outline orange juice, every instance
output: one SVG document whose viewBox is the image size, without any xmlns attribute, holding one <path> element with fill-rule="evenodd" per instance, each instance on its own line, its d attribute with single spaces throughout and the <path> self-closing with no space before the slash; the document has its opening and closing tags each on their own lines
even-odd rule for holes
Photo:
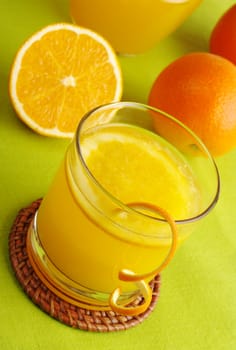
<svg viewBox="0 0 236 350">
<path fill-rule="evenodd" d="M 183 156 L 172 146 L 157 135 L 140 127 L 121 123 L 113 123 L 90 129 L 84 134 L 80 141 L 80 148 L 81 158 L 78 158 L 76 145 L 72 142 L 64 161 L 48 193 L 43 200 L 38 213 L 37 229 L 42 246 L 53 265 L 69 279 L 79 283 L 82 287 L 103 293 L 111 293 L 113 289 L 122 284 L 123 290 L 127 292 L 136 289 L 132 283 L 119 281 L 118 274 L 121 269 L 129 269 L 137 273 L 143 273 L 153 270 L 165 260 L 171 245 L 170 233 L 167 224 L 161 221 L 157 213 L 149 211 L 148 206 L 132 208 L 131 203 L 150 203 L 165 208 L 176 219 L 185 219 L 198 213 L 201 199 L 201 195 L 191 168 Z"/>
<path fill-rule="evenodd" d="M 156 44 L 160 40 L 168 35 L 176 29 L 191 13 L 201 1 L 201 0 L 117 0 L 70 0 L 70 11 L 72 19 L 79 25 L 95 30 L 106 38 L 113 46 L 117 52 L 134 54 L 146 51 Z"/>
</svg>

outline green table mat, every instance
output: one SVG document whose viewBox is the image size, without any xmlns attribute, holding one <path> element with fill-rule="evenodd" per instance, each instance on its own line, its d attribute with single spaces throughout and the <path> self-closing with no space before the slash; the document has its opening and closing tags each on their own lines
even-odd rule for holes
<svg viewBox="0 0 236 350">
<path fill-rule="evenodd" d="M 162 274 L 161 295 L 157 306 L 154 311 L 143 323 L 126 331 L 104 334 L 87 332 L 70 328 L 51 318 L 40 310 L 27 298 L 13 275 L 8 256 L 8 233 L 18 210 L 45 194 L 69 141 L 45 138 L 34 133 L 17 119 L 8 97 L 8 79 L 10 67 L 15 53 L 24 40 L 37 30 L 48 24 L 63 21 L 69 21 L 67 1 L 61 0 L 44 0 L 38 1 L 20 0 L 0 0 L 0 198 L 0 350 L 41 350 L 54 349 L 61 350 L 82 349 L 110 350 L 121 349 L 136 350 L 147 349 L 174 350 L 230 350 L 236 349 L 236 222 L 235 206 L 236 198 L 236 149 L 216 160 L 220 171 L 222 185 L 220 201 L 214 211 L 204 220 L 199 228 L 179 250 L 174 260 Z M 147 102 L 148 93 L 155 78 L 164 67 L 176 58 L 188 52 L 197 51 L 207 51 L 210 32 L 220 15 L 236 1 L 204 0 L 198 8 L 178 30 L 147 53 L 137 56 L 120 58 L 124 79 L 124 100 Z"/>
</svg>

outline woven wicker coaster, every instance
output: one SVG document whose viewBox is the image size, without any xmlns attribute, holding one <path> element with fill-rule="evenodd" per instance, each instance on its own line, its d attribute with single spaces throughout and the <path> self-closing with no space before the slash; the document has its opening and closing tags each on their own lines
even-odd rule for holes
<svg viewBox="0 0 236 350">
<path fill-rule="evenodd" d="M 142 314 L 138 316 L 126 316 L 120 315 L 112 311 L 100 311 L 88 310 L 71 304 L 61 299 L 45 286 L 34 271 L 30 262 L 26 248 L 26 238 L 29 225 L 34 215 L 40 204 L 41 200 L 39 199 L 27 207 L 20 210 L 12 227 L 9 237 L 9 252 L 11 263 L 17 279 L 25 292 L 33 302 L 49 315 L 63 323 L 74 328 L 78 328 L 83 330 L 101 332 L 106 332 L 124 330 L 132 327 L 142 322 L 153 310 L 157 302 L 159 296 L 160 280 L 160 275 L 157 275 L 150 284 L 153 291 L 152 301 L 148 309 Z M 132 303 L 136 305 L 143 302 L 141 296 Z"/>
</svg>

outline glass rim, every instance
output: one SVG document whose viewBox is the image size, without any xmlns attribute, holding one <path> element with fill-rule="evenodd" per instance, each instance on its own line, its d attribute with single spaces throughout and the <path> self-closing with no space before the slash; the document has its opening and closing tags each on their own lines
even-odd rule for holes
<svg viewBox="0 0 236 350">
<path fill-rule="evenodd" d="M 125 107 L 136 108 L 140 110 L 149 110 L 160 114 L 169 119 L 173 121 L 189 133 L 201 146 L 204 150 L 209 160 L 210 160 L 215 171 L 217 184 L 216 189 L 215 195 L 208 206 L 197 215 L 182 219 L 174 219 L 175 223 L 179 225 L 183 224 L 192 223 L 197 221 L 208 215 L 215 206 L 219 198 L 220 192 L 220 177 L 217 165 L 213 157 L 203 142 L 193 131 L 180 121 L 171 115 L 157 108 L 148 105 L 143 103 L 126 101 L 120 101 L 116 102 L 113 102 L 100 105 L 92 109 L 86 113 L 81 119 L 77 128 L 75 135 L 76 149 L 84 169 L 89 177 L 98 188 L 115 203 L 121 208 L 125 211 L 134 213 L 153 220 L 160 222 L 167 222 L 167 220 L 163 218 L 159 218 L 140 211 L 134 208 L 127 205 L 110 193 L 107 189 L 102 186 L 90 170 L 82 154 L 79 141 L 82 127 L 89 117 L 95 113 L 100 110 L 107 110 L 111 108 L 123 108 Z"/>
</svg>

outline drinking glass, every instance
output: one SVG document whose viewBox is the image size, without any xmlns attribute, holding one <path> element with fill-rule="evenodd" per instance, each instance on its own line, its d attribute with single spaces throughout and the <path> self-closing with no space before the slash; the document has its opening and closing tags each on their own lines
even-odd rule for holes
<svg viewBox="0 0 236 350">
<path fill-rule="evenodd" d="M 214 161 L 207 149 L 198 137 L 180 122 L 163 112 L 143 104 L 128 102 L 118 102 L 97 107 L 86 114 L 81 121 L 74 137 L 67 150 L 63 161 L 30 226 L 27 244 L 30 260 L 36 272 L 49 288 L 65 300 L 88 309 L 106 310 L 111 309 L 121 314 L 135 315 L 145 311 L 150 303 L 152 295 L 149 283 L 169 263 L 176 249 L 189 235 L 200 221 L 212 210 L 218 199 L 220 186 L 218 170 Z M 129 307 L 130 302 L 141 296 L 145 299 L 142 305 Z"/>
<path fill-rule="evenodd" d="M 135 54 L 144 52 L 153 47 L 158 42 L 174 31 L 192 12 L 200 3 L 203 0 L 110 0 L 70 0 L 70 13 L 73 21 L 77 24 L 91 29 L 97 32 L 106 38 L 112 45 L 117 52 L 124 54 Z"/>
</svg>

